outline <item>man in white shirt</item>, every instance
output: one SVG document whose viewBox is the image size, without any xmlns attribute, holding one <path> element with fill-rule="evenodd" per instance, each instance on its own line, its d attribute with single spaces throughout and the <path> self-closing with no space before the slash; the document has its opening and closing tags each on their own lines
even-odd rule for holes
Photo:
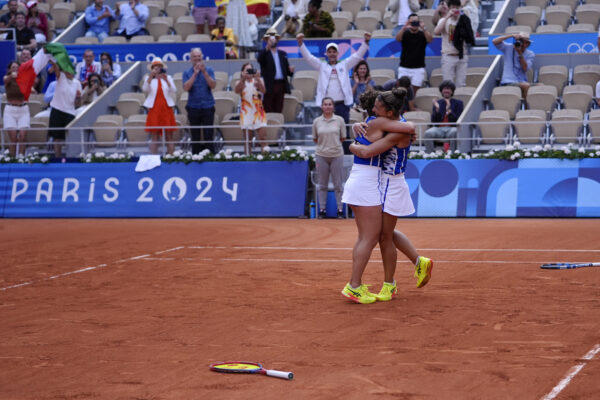
<svg viewBox="0 0 600 400">
<path fill-rule="evenodd" d="M 319 76 L 316 91 L 316 104 L 321 104 L 324 97 L 329 97 L 334 100 L 335 108 L 335 114 L 341 116 L 347 124 L 349 120 L 349 111 L 354 102 L 349 75 L 350 70 L 361 60 L 368 50 L 368 44 L 371 37 L 370 33 L 366 32 L 364 36 L 364 42 L 357 51 L 348 58 L 342 61 L 338 61 L 338 45 L 332 42 L 326 45 L 326 54 L 327 61 L 322 61 L 311 54 L 303 42 L 304 34 L 301 33 L 297 35 L 297 41 L 302 55 L 313 68 L 319 70 Z"/>
<path fill-rule="evenodd" d="M 88 76 L 94 73 L 99 74 L 101 73 L 102 66 L 101 66 L 100 62 L 94 60 L 95 56 L 94 52 L 90 49 L 85 49 L 83 56 L 83 60 L 76 65 L 75 70 L 75 76 L 81 83 L 82 87 L 86 87 Z"/>
<path fill-rule="evenodd" d="M 50 104 L 51 108 L 49 122 L 49 128 L 48 136 L 53 138 L 55 157 L 61 157 L 62 151 L 62 145 L 65 140 L 66 134 L 66 129 L 51 129 L 54 128 L 64 128 L 76 117 L 76 103 L 80 100 L 82 89 L 80 82 L 71 74 L 62 70 L 55 62 L 51 61 L 56 75 L 56 83 L 54 95 Z"/>
</svg>

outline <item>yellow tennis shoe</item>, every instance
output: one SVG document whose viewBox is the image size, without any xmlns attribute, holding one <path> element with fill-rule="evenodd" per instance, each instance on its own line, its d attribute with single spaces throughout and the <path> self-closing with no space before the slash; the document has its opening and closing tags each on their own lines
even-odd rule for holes
<svg viewBox="0 0 600 400">
<path fill-rule="evenodd" d="M 389 282 L 384 282 L 382 287 L 379 293 L 374 295 L 377 300 L 380 301 L 389 301 L 397 295 L 397 287 L 395 282 L 395 280 L 393 284 L 387 283 Z"/>
<path fill-rule="evenodd" d="M 351 287 L 348 282 L 341 292 L 342 295 L 358 303 L 367 304 L 373 303 L 377 300 L 374 295 L 368 291 L 368 287 L 364 284 L 362 284 L 356 289 Z"/>
<path fill-rule="evenodd" d="M 418 261 L 415 267 L 415 271 L 414 276 L 417 277 L 417 288 L 421 288 L 427 284 L 431 277 L 433 266 L 433 260 L 422 256 L 418 258 Z"/>
</svg>

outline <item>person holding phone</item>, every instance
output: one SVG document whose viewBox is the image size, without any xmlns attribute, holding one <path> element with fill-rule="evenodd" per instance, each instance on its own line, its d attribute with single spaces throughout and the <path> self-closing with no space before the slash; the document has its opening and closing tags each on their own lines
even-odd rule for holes
<svg viewBox="0 0 600 400">
<path fill-rule="evenodd" d="M 88 76 L 86 88 L 83 91 L 81 99 L 82 107 L 92 103 L 105 91 L 106 87 L 99 74 L 93 73 Z"/>
<path fill-rule="evenodd" d="M 164 132 L 166 136 L 167 148 L 167 154 L 173 154 L 174 150 L 174 144 L 172 140 L 173 133 L 175 129 L 163 127 L 176 127 L 176 122 L 173 108 L 175 104 L 174 98 L 176 94 L 176 88 L 172 77 L 166 73 L 166 66 L 160 58 L 156 57 L 149 66 L 150 72 L 144 80 L 142 91 L 148 95 L 143 105 L 148 109 L 148 113 L 146 123 L 146 131 L 150 133 L 152 137 L 150 148 L 152 154 L 158 154 L 158 146 L 160 139 Z"/>
<path fill-rule="evenodd" d="M 360 104 L 360 95 L 366 91 L 373 88 L 375 84 L 374 80 L 371 79 L 370 74 L 370 70 L 368 64 L 365 60 L 362 60 L 354 67 L 352 75 L 352 91 L 355 105 Z"/>
<path fill-rule="evenodd" d="M 427 45 L 433 40 L 433 36 L 426 29 L 424 24 L 416 13 L 412 13 L 402 28 L 396 36 L 396 40 L 402 44 L 402 49 L 398 71 L 398 77 L 407 76 L 411 79 L 412 89 L 414 93 L 421 87 L 425 78 L 425 58 Z"/>
<path fill-rule="evenodd" d="M 255 69 L 251 63 L 246 63 L 242 66 L 241 73 L 241 78 L 233 90 L 241 96 L 240 119 L 240 125 L 243 130 L 250 130 L 255 131 L 262 150 L 264 150 L 265 146 L 267 120 L 262 101 L 262 96 L 266 91 L 264 84 L 259 72 Z"/>
<path fill-rule="evenodd" d="M 101 55 L 101 76 L 104 83 L 108 88 L 114 81 L 120 77 L 121 73 L 121 68 L 119 64 L 113 62 L 111 55 L 107 52 L 103 52 Z"/>
</svg>

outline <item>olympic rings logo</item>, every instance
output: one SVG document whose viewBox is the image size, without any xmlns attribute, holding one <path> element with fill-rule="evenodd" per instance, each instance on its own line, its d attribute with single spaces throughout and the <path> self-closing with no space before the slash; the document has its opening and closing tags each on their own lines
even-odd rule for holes
<svg viewBox="0 0 600 400">
<path fill-rule="evenodd" d="M 578 43 L 574 42 L 576 43 L 572 43 L 567 46 L 567 53 L 588 53 L 597 52 L 598 50 L 596 44 L 589 42 L 587 42 L 583 44 Z"/>
</svg>

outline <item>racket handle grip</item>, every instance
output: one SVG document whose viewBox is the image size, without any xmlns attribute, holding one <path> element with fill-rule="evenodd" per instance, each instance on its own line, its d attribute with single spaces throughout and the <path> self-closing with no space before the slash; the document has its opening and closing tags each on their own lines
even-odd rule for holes
<svg viewBox="0 0 600 400">
<path fill-rule="evenodd" d="M 288 380 L 292 380 L 294 376 L 292 372 L 279 371 L 275 370 L 266 370 L 266 375 L 279 378 Z"/>
</svg>

